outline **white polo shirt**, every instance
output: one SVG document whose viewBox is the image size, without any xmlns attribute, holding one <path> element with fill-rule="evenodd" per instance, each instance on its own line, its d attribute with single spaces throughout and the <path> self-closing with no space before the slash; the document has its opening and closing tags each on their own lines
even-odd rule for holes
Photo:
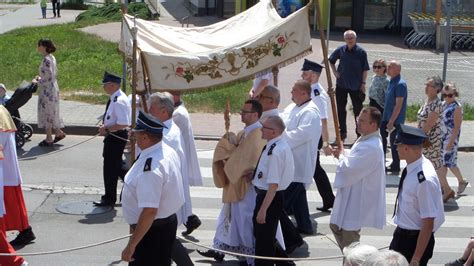
<svg viewBox="0 0 474 266">
<path fill-rule="evenodd" d="M 291 149 L 286 142 L 281 136 L 280 136 L 271 140 L 267 143 L 263 152 L 256 170 L 254 178 L 252 182 L 254 186 L 262 190 L 268 190 L 270 184 L 278 184 L 277 191 L 285 190 L 293 180 L 294 170 L 294 163 Z"/>
<path fill-rule="evenodd" d="M 257 74 L 256 73 L 255 78 L 253 81 L 252 91 L 255 92 L 256 88 L 257 88 L 262 80 L 268 80 L 268 85 L 274 85 L 274 80 L 272 72 L 267 72 L 269 73 L 261 74 Z"/>
<path fill-rule="evenodd" d="M 143 208 L 154 208 L 159 209 L 155 218 L 165 218 L 175 213 L 180 209 L 184 202 L 184 196 L 180 170 L 180 163 L 177 153 L 162 141 L 142 151 L 139 158 L 125 176 L 122 197 L 123 214 L 124 218 L 128 224 L 137 224 L 138 220 Z"/>
<path fill-rule="evenodd" d="M 437 230 L 445 220 L 443 203 L 440 184 L 435 170 L 431 162 L 423 156 L 412 163 L 407 165 L 407 174 L 402 187 L 398 200 L 398 205 L 394 221 L 400 228 L 411 230 L 420 230 L 422 227 L 422 219 L 427 218 L 434 218 L 434 223 L 433 232 Z"/>
<path fill-rule="evenodd" d="M 119 89 L 110 96 L 110 103 L 105 114 L 104 121 L 104 127 L 110 127 L 116 125 L 127 125 L 127 126 L 131 125 L 131 107 L 130 102 L 128 98 L 125 93 L 124 93 Z"/>
</svg>

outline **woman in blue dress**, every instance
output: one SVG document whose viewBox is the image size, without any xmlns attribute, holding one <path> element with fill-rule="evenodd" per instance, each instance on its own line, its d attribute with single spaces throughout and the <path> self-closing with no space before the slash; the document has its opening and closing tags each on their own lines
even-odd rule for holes
<svg viewBox="0 0 474 266">
<path fill-rule="evenodd" d="M 458 189 L 457 193 L 459 194 L 463 193 L 468 184 L 468 180 L 464 179 L 458 166 L 457 165 L 457 160 L 458 146 L 461 126 L 463 113 L 461 104 L 456 100 L 459 94 L 456 88 L 453 84 L 447 83 L 442 92 L 444 98 L 442 120 L 443 137 L 442 135 L 443 143 L 443 164 L 439 171 L 441 178 L 446 178 L 448 167 L 458 180 Z M 443 191 L 443 201 L 446 202 L 455 195 L 454 190 L 450 189 L 450 191 Z"/>
</svg>

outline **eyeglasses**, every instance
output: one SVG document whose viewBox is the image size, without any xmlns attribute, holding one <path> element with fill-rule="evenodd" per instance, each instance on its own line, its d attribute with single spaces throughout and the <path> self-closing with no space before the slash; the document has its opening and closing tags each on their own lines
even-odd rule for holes
<svg viewBox="0 0 474 266">
<path fill-rule="evenodd" d="M 443 92 L 442 96 L 445 97 L 449 97 L 450 98 L 454 97 L 454 94 L 444 94 Z"/>
<path fill-rule="evenodd" d="M 254 113 L 254 111 L 240 110 L 239 114 L 240 112 L 240 114 L 249 113 Z"/>
<path fill-rule="evenodd" d="M 374 64 L 373 69 L 381 69 L 385 67 L 381 65 L 380 65 L 375 65 Z"/>
<path fill-rule="evenodd" d="M 274 130 L 276 129 L 270 127 L 262 126 L 263 129 Z"/>
<path fill-rule="evenodd" d="M 262 99 L 266 99 L 264 98 L 270 99 L 274 99 L 272 97 L 268 96 L 266 96 L 261 94 L 257 96 L 259 97 L 257 98 Z"/>
</svg>

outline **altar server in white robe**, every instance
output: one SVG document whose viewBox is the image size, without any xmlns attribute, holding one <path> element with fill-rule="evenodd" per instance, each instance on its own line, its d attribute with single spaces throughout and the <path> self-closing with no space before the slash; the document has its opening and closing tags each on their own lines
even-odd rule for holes
<svg viewBox="0 0 474 266">
<path fill-rule="evenodd" d="M 381 137 L 379 133 L 379 129 L 381 117 L 381 113 L 374 107 L 366 107 L 362 111 L 357 119 L 357 131 L 361 135 L 354 144 L 349 153 L 340 159 L 336 171 L 334 186 L 337 190 L 335 201 L 330 220 L 330 227 L 341 250 L 352 243 L 360 240 L 360 231 L 362 227 L 370 227 L 379 229 L 383 229 L 386 221 L 385 186 L 385 162 Z M 341 142 L 338 149 L 333 153 L 337 158 L 340 152 L 345 152 Z"/>
<path fill-rule="evenodd" d="M 310 235 L 314 234 L 309 214 L 308 204 L 306 194 L 306 189 L 312 184 L 314 170 L 316 165 L 316 155 L 318 144 L 321 134 L 321 121 L 317 107 L 311 99 L 311 86 L 309 82 L 302 80 L 298 80 L 294 85 L 291 92 L 292 96 L 293 104 L 286 108 L 288 116 L 284 118 L 286 126 L 284 137 L 292 150 L 295 164 L 295 173 L 293 181 L 285 192 L 285 210 L 294 215 L 300 233 Z"/>
<path fill-rule="evenodd" d="M 186 156 L 186 167 L 188 171 L 189 186 L 202 186 L 203 184 L 196 148 L 194 140 L 194 135 L 189 114 L 184 104 L 181 100 L 181 96 L 180 92 L 172 92 L 175 109 L 173 113 L 173 122 L 177 125 L 180 130 L 182 138 L 182 145 L 183 151 Z M 193 214 L 188 218 L 186 225 L 187 230 L 183 232 L 183 235 L 188 235 L 201 224 L 201 222 L 197 215 Z"/>
</svg>

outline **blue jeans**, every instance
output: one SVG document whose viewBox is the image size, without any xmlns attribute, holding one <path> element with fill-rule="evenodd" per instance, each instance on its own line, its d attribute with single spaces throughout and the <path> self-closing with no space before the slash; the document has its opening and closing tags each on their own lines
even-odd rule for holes
<svg viewBox="0 0 474 266">
<path fill-rule="evenodd" d="M 393 169 L 400 169 L 400 160 L 397 148 L 397 145 L 395 145 L 395 139 L 400 129 L 400 125 L 398 124 L 399 125 L 394 125 L 394 130 L 391 132 L 389 137 L 391 149 L 392 159 L 392 163 L 390 167 Z M 388 121 L 382 121 L 381 124 L 380 129 L 380 133 L 382 137 L 383 146 L 384 154 L 386 153 L 388 132 L 386 131 L 387 127 Z"/>
<path fill-rule="evenodd" d="M 285 209 L 288 212 L 293 213 L 298 227 L 299 229 L 304 230 L 312 231 L 312 224 L 310 218 L 308 204 L 306 194 L 306 190 L 303 183 L 296 182 L 292 182 L 285 191 L 284 195 L 285 199 L 284 203 Z"/>
<path fill-rule="evenodd" d="M 42 15 L 43 18 L 46 18 L 46 11 L 47 7 L 41 7 Z"/>
</svg>

